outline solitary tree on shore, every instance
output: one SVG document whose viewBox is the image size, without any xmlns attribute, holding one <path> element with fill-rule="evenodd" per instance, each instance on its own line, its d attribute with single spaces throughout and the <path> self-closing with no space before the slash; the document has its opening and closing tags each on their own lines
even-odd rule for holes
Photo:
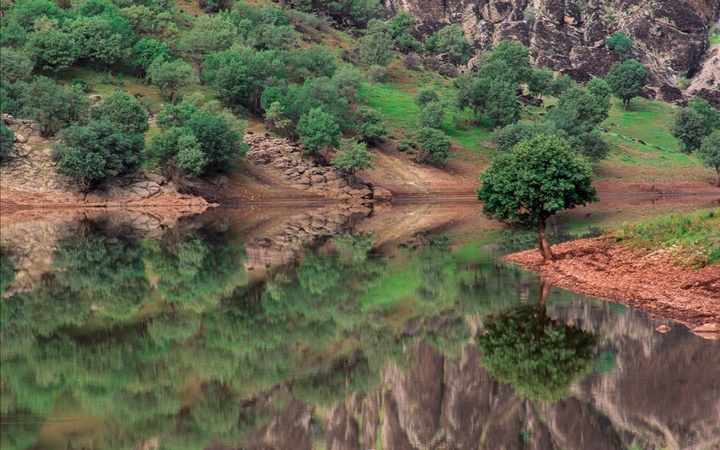
<svg viewBox="0 0 720 450">
<path fill-rule="evenodd" d="M 545 261 L 555 258 L 545 235 L 546 220 L 557 212 L 598 200 L 595 189 L 591 186 L 592 176 L 591 166 L 583 156 L 572 150 L 567 142 L 559 137 L 542 134 L 530 139 L 519 143 L 509 151 L 498 155 L 480 176 L 483 185 L 477 190 L 478 199 L 484 202 L 483 211 L 489 217 L 530 229 L 535 228 L 538 234 L 539 249 Z"/>
</svg>

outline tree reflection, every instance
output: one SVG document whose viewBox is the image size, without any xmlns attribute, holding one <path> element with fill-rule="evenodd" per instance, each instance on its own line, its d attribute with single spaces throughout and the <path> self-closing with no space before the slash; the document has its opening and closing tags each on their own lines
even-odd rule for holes
<svg viewBox="0 0 720 450">
<path fill-rule="evenodd" d="M 550 287 L 547 283 L 541 281 L 539 303 L 534 305 L 524 305 L 507 309 L 500 313 L 489 315 L 485 321 L 485 333 L 478 337 L 478 343 L 483 351 L 482 362 L 497 379 L 510 384 L 523 396 L 544 401 L 554 401 L 566 397 L 570 384 L 592 368 L 594 350 L 597 342 L 597 336 L 571 325 L 562 325 L 547 316 L 545 303 Z"/>
</svg>

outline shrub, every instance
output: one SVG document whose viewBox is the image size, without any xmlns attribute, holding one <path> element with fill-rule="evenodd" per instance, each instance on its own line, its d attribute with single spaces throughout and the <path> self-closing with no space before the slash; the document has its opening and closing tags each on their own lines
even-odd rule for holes
<svg viewBox="0 0 720 450">
<path fill-rule="evenodd" d="M 325 147 L 335 147 L 338 143 L 338 139 L 341 134 L 340 129 L 335 119 L 329 114 L 319 108 L 314 108 L 307 113 L 300 117 L 297 127 L 297 131 L 305 147 L 308 154 L 315 155 Z"/>
<path fill-rule="evenodd" d="M 450 140 L 444 132 L 435 128 L 420 128 L 416 134 L 416 140 L 420 151 L 417 157 L 418 162 L 433 161 L 442 161 L 449 158 L 451 146 Z"/>
<path fill-rule="evenodd" d="M 441 101 L 433 101 L 432 102 L 425 104 L 422 108 L 417 121 L 418 126 L 422 128 L 431 128 L 442 129 L 442 122 L 446 114 L 447 108 Z"/>
<path fill-rule="evenodd" d="M 340 145 L 340 150 L 331 162 L 332 166 L 349 174 L 353 174 L 361 170 L 368 168 L 372 169 L 374 166 L 371 161 L 372 155 L 367 149 L 365 144 L 351 139 L 344 139 Z"/>
<path fill-rule="evenodd" d="M 92 189 L 106 179 L 127 173 L 138 166 L 142 161 L 144 142 L 143 138 L 135 134 L 127 133 L 110 123 L 96 121 L 90 123 L 86 126 L 72 126 L 64 130 L 58 135 L 60 141 L 52 145 L 52 158 L 57 164 L 56 168 L 58 172 L 69 176 L 76 180 L 84 190 Z"/>
<path fill-rule="evenodd" d="M 356 109 L 355 116 L 355 120 L 358 124 L 356 138 L 369 144 L 373 144 L 375 145 L 384 142 L 387 138 L 388 132 L 387 128 L 382 121 L 382 117 L 380 113 L 370 107 L 362 105 Z"/>
</svg>

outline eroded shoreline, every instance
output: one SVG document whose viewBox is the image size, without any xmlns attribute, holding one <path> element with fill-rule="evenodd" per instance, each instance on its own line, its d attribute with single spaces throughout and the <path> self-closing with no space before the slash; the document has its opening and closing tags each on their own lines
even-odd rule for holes
<svg viewBox="0 0 720 450">
<path fill-rule="evenodd" d="M 537 249 L 528 250 L 504 256 L 502 260 L 520 265 L 537 273 L 551 284 L 580 293 L 623 304 L 682 323 L 700 334 L 720 337 L 720 265 L 716 264 L 697 269 L 672 263 L 669 251 L 662 250 L 646 253 L 634 251 L 605 237 L 566 242 L 553 246 L 556 260 L 544 263 Z"/>
</svg>

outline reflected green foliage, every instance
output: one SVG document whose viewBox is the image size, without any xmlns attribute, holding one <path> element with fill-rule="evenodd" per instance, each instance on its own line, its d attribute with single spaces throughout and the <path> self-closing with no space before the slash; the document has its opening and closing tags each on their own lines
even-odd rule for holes
<svg viewBox="0 0 720 450">
<path fill-rule="evenodd" d="M 39 422 L 74 414 L 104 422 L 103 449 L 128 448 L 158 436 L 163 448 L 202 448 L 212 441 L 238 445 L 292 400 L 329 408 L 356 392 L 374 392 L 380 380 L 379 376 L 390 361 L 407 370 L 413 363 L 407 349 L 415 340 L 423 337 L 447 355 L 457 355 L 472 334 L 466 317 L 512 304 L 527 281 L 519 268 L 495 262 L 490 254 L 480 252 L 471 263 L 456 261 L 449 236 L 429 233 L 413 237 L 412 243 L 397 249 L 396 263 L 373 248 L 373 234 L 350 232 L 316 239 L 296 261 L 269 269 L 265 278 L 249 280 L 245 269 L 243 244 L 230 234 L 206 228 L 188 232 L 170 231 L 161 238 L 139 241 L 123 230 L 88 223 L 79 233 L 59 240 L 47 272 L 29 289 L 0 301 L 2 420 L 7 423 L 17 414 L 35 414 Z M 13 427 L 2 435 L 3 445 L 28 445 L 37 439 L 40 429 Z M 85 437 L 81 434 L 66 437 L 71 446 L 79 447 Z M 261 400 L 275 392 L 284 392 L 271 406 Z"/>
<path fill-rule="evenodd" d="M 92 300 L 97 306 L 99 313 L 117 319 L 122 319 L 137 309 L 149 291 L 149 284 L 145 275 L 144 250 L 135 239 L 122 237 L 106 236 L 96 232 L 61 240 L 53 256 L 53 264 L 57 271 L 56 282 L 80 294 L 87 292 Z"/>
<path fill-rule="evenodd" d="M 4 291 L 7 287 L 11 285 L 15 278 L 15 268 L 14 264 L 10 258 L 9 252 L 4 248 L 0 246 L 0 293 Z"/>
<path fill-rule="evenodd" d="M 482 362 L 497 379 L 510 384 L 523 396 L 545 401 L 554 401 L 565 397 L 571 383 L 592 368 L 594 350 L 597 341 L 597 337 L 574 326 L 562 325 L 547 317 L 543 308 L 536 305 L 526 305 L 512 308 L 489 317 L 484 321 L 485 333 L 478 338 L 478 343 L 483 351 Z"/>
<path fill-rule="evenodd" d="M 148 261 L 155 275 L 159 278 L 156 284 L 157 293 L 167 303 L 181 303 L 194 310 L 201 311 L 207 306 L 216 304 L 223 296 L 228 295 L 238 286 L 243 285 L 248 281 L 242 265 L 244 255 L 233 250 L 222 240 L 222 235 L 190 233 L 175 242 L 167 241 L 156 243 L 148 248 Z"/>
</svg>

